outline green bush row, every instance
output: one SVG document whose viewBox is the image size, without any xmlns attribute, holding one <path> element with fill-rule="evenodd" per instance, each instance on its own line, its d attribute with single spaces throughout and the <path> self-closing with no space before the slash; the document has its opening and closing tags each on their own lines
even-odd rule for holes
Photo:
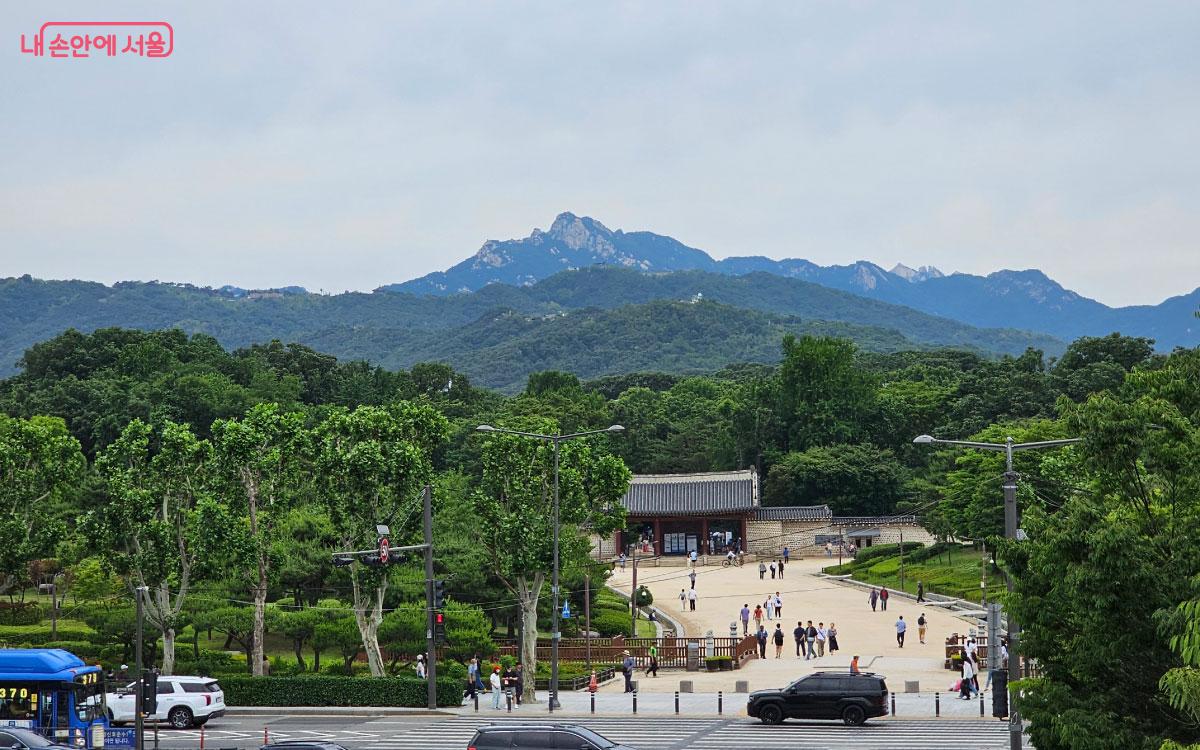
<svg viewBox="0 0 1200 750">
<path fill-rule="evenodd" d="M 0 602 L 0 625 L 17 626 L 39 625 L 44 617 L 44 609 L 38 604 L 33 602 L 21 603 Z"/>
<path fill-rule="evenodd" d="M 73 627 L 59 627 L 53 636 L 49 627 L 42 625 L 31 626 L 25 625 L 5 625 L 0 627 L 0 643 L 9 644 L 30 644 L 34 646 L 41 646 L 51 641 L 91 642 L 97 637 L 97 633 L 89 628 Z"/>
<path fill-rule="evenodd" d="M 383 707 L 423 707 L 427 705 L 427 682 L 414 676 L 375 678 L 357 678 L 314 676 L 275 677 L 227 676 L 220 679 L 227 704 L 231 706 L 360 706 Z M 463 693 L 463 681 L 452 678 L 438 678 L 438 706 L 460 706 Z"/>
</svg>

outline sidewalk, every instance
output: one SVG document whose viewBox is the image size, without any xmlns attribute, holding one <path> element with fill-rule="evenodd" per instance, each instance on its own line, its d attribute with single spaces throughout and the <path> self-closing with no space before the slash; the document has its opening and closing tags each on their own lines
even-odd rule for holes
<svg viewBox="0 0 1200 750">
<path fill-rule="evenodd" d="M 980 701 L 978 697 L 967 701 L 960 700 L 952 693 L 940 693 L 937 697 L 932 693 L 895 694 L 895 719 L 932 719 L 940 712 L 940 717 L 948 719 L 980 719 Z M 746 716 L 747 694 L 725 693 L 720 696 L 721 710 L 718 714 L 718 694 L 714 693 L 680 693 L 679 698 L 679 715 L 715 717 L 719 715 L 733 718 Z M 672 715 L 676 714 L 673 692 L 639 692 L 637 696 L 637 715 Z M 616 693 L 595 693 L 595 714 L 606 716 L 630 716 L 634 715 L 632 694 Z M 591 716 L 591 694 L 584 691 L 560 693 L 561 710 L 553 715 L 572 716 Z M 511 715 L 542 719 L 549 714 L 545 692 L 538 691 L 538 702 L 512 708 Z M 480 694 L 478 716 L 491 716 L 509 713 L 504 702 L 499 712 L 492 708 L 490 695 Z M 991 717 L 991 690 L 984 695 L 984 717 Z M 465 716 L 476 715 L 474 704 L 468 704 L 455 712 Z"/>
<path fill-rule="evenodd" d="M 749 680 L 751 690 L 785 685 L 807 672 L 822 670 L 848 671 L 851 658 L 858 653 L 862 670 L 884 674 L 892 691 L 903 693 L 906 681 L 917 681 L 923 694 L 947 689 L 959 675 L 943 667 L 945 638 L 952 633 L 965 633 L 974 625 L 942 607 L 917 605 L 913 600 L 898 596 L 891 598 L 888 611 L 872 611 L 865 590 L 818 574 L 832 562 L 825 558 L 809 558 L 788 564 L 785 579 L 759 579 L 757 565 L 723 568 L 718 564 L 697 567 L 697 611 L 681 610 L 678 603 L 679 591 L 690 587 L 686 567 L 638 568 L 638 583 L 651 589 L 656 607 L 667 612 L 682 625 L 687 636 L 702 637 L 710 630 L 714 636 L 730 636 L 729 624 L 737 622 L 740 637 L 739 611 L 744 603 L 752 609 L 778 590 L 783 600 L 783 629 L 786 637 L 782 658 L 775 659 L 773 643 L 768 645 L 768 658 L 749 660 L 742 669 L 730 672 L 685 672 L 678 670 L 662 670 L 658 679 L 642 679 L 640 693 L 674 692 L 680 679 L 693 679 L 697 691 L 731 693 L 737 680 Z M 792 631 L 798 620 L 837 624 L 840 652 L 808 660 L 796 657 Z M 617 571 L 609 580 L 609 585 L 629 593 L 633 571 Z M 894 623 L 901 614 L 909 625 L 904 648 L 897 646 Z M 923 612 L 929 624 L 925 645 L 919 643 L 916 620 Z M 623 690 L 618 680 L 602 689 L 604 693 Z M 763 620 L 769 632 L 774 632 L 776 621 Z"/>
</svg>

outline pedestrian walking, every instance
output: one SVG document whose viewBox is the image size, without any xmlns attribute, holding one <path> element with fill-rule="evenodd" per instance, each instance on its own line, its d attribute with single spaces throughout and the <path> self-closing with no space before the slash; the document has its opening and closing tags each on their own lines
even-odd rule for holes
<svg viewBox="0 0 1200 750">
<path fill-rule="evenodd" d="M 859 655 L 854 655 L 851 662 L 850 667 L 850 674 L 860 674 L 859 665 Z"/>
<path fill-rule="evenodd" d="M 980 691 L 979 682 L 979 674 L 980 670 L 977 655 L 973 654 L 970 657 L 973 673 L 971 679 L 971 695 L 974 696 L 978 695 Z"/>
<path fill-rule="evenodd" d="M 785 640 L 785 636 L 781 628 L 781 624 L 777 624 L 773 637 L 775 646 L 776 658 L 777 659 L 781 658 L 782 651 Z"/>
<path fill-rule="evenodd" d="M 474 658 L 476 665 L 476 671 L 475 675 L 477 692 L 482 692 L 486 690 L 482 675 L 483 662 L 479 654 L 476 654 Z"/>
<path fill-rule="evenodd" d="M 657 677 L 658 667 L 658 661 L 657 657 L 658 653 L 658 649 L 655 645 L 651 645 L 648 650 L 649 663 L 644 673 L 649 676 Z"/>
<path fill-rule="evenodd" d="M 468 664 L 467 689 L 464 697 L 468 698 L 473 697 L 476 691 L 476 683 L 479 678 L 479 665 L 478 658 L 473 657 Z"/>
<path fill-rule="evenodd" d="M 794 629 L 793 634 L 796 646 L 796 656 L 799 657 L 803 656 L 805 652 L 805 629 L 801 621 L 797 621 L 797 627 Z"/>
<path fill-rule="evenodd" d="M 766 563 L 760 560 L 759 570 L 760 576 L 760 580 L 764 580 L 767 569 Z"/>
<path fill-rule="evenodd" d="M 876 589 L 872 587 L 868 599 L 872 609 L 872 611 L 876 611 L 877 601 L 878 603 L 878 593 Z"/>
<path fill-rule="evenodd" d="M 426 668 L 424 658 L 424 656 L 419 654 L 417 657 L 417 661 L 415 666 L 415 670 L 418 678 L 423 679 L 426 677 Z"/>
<path fill-rule="evenodd" d="M 754 620 L 756 625 L 756 631 L 762 627 L 763 615 L 762 605 L 756 605 L 753 615 Z"/>
<path fill-rule="evenodd" d="M 619 563 L 621 571 L 624 572 L 626 569 L 626 554 L 622 551 L 619 556 Z"/>
<path fill-rule="evenodd" d="M 695 568 L 697 561 L 697 553 L 695 550 L 691 550 L 689 557 L 689 566 L 693 569 Z"/>
<path fill-rule="evenodd" d="M 696 572 L 694 569 L 689 572 L 688 576 L 690 580 L 690 586 L 693 590 L 695 588 L 696 576 Z"/>
<path fill-rule="evenodd" d="M 782 619 L 782 601 L 779 590 L 777 591 L 772 601 L 772 603 L 775 609 L 775 617 L 778 621 Z"/>
<path fill-rule="evenodd" d="M 784 546 L 782 552 L 782 558 L 785 563 L 789 562 L 789 548 L 786 546 Z"/>
<path fill-rule="evenodd" d="M 819 622 L 817 628 L 817 635 L 816 639 L 817 653 L 818 657 L 823 657 L 825 654 L 825 649 L 827 644 L 828 632 L 823 622 Z"/>
<path fill-rule="evenodd" d="M 770 573 L 771 579 L 775 579 L 776 575 L 776 566 L 774 561 L 772 561 L 769 566 Z"/>
<path fill-rule="evenodd" d="M 879 597 L 881 605 L 881 610 L 886 612 L 888 600 L 890 595 L 886 587 L 882 587 L 879 593 Z"/>
<path fill-rule="evenodd" d="M 760 626 L 756 636 L 759 648 L 759 656 L 762 660 L 766 658 L 766 650 L 768 639 L 768 634 L 764 626 Z"/>
<path fill-rule="evenodd" d="M 516 705 L 515 696 L 516 673 L 515 666 L 505 670 L 502 675 L 502 683 L 505 696 L 509 706 Z"/>
<path fill-rule="evenodd" d="M 831 622 L 828 629 L 827 636 L 828 649 L 831 654 L 839 650 L 839 647 L 837 639 L 837 631 L 834 623 Z"/>
<path fill-rule="evenodd" d="M 807 646 L 806 660 L 816 657 L 816 640 L 818 633 L 817 629 L 809 619 L 806 629 L 805 634 Z"/>
<path fill-rule="evenodd" d="M 685 590 L 681 589 L 679 596 L 681 603 L 681 611 L 686 611 L 687 607 L 687 595 Z"/>
<path fill-rule="evenodd" d="M 832 545 L 830 542 L 826 542 L 825 546 L 825 550 L 827 558 L 832 556 Z"/>
<path fill-rule="evenodd" d="M 636 662 L 627 649 L 622 652 L 623 659 L 622 664 L 622 669 L 625 683 L 624 690 L 625 693 L 633 692 L 632 678 L 636 667 Z"/>
<path fill-rule="evenodd" d="M 689 608 L 690 611 L 696 611 L 697 594 L 694 588 L 687 591 L 687 595 Z"/>
<path fill-rule="evenodd" d="M 780 560 L 777 565 L 778 569 L 779 578 L 783 580 L 784 574 L 785 560 Z"/>
<path fill-rule="evenodd" d="M 743 636 L 748 635 L 748 625 L 751 613 L 747 602 L 740 611 L 740 620 L 741 620 Z"/>
<path fill-rule="evenodd" d="M 962 659 L 962 676 L 960 683 L 959 700 L 969 700 L 971 696 L 972 681 L 974 677 L 975 663 L 969 658 Z"/>
<path fill-rule="evenodd" d="M 922 581 L 918 581 L 916 602 L 921 603 L 925 602 L 923 582 Z"/>
<path fill-rule="evenodd" d="M 516 705 L 519 707 L 523 704 L 523 694 L 524 680 L 523 665 L 518 663 L 515 668 L 514 688 Z"/>
<path fill-rule="evenodd" d="M 927 630 L 927 621 L 924 613 L 921 613 L 917 619 L 919 640 L 920 644 L 925 644 L 925 638 Z"/>
<path fill-rule="evenodd" d="M 763 607 L 766 612 L 767 620 L 772 620 L 774 611 L 773 598 L 769 593 L 763 603 Z"/>
<path fill-rule="evenodd" d="M 502 687 L 502 681 L 500 671 L 500 666 L 495 666 L 489 678 L 492 698 L 492 706 L 494 710 L 500 710 L 501 707 L 500 702 Z"/>
<path fill-rule="evenodd" d="M 899 648 L 903 648 L 907 626 L 903 618 L 903 615 L 900 615 L 896 623 L 896 637 Z"/>
</svg>

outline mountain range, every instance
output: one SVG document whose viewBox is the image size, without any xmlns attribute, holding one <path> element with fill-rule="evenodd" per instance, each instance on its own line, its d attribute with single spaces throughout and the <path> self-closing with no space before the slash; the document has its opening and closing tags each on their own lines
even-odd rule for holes
<svg viewBox="0 0 1200 750">
<path fill-rule="evenodd" d="M 1200 288 L 1157 304 L 1114 308 L 1068 290 L 1038 270 L 1003 270 L 984 276 L 957 273 L 944 276 L 938 269 L 925 266 L 915 270 L 899 264 L 890 271 L 866 260 L 843 266 L 821 266 L 802 259 L 775 260 L 760 256 L 715 258 L 670 237 L 643 231 L 629 232 L 611 230 L 597 220 L 568 213 L 558 215 L 547 232 L 537 229 L 524 239 L 486 242 L 473 256 L 443 272 L 436 272 L 410 281 L 384 286 L 380 290 L 439 296 L 477 291 L 492 283 L 529 285 L 565 270 L 604 265 L 650 273 L 702 271 L 731 276 L 761 273 L 796 279 L 911 308 L 978 327 L 1021 329 L 1045 333 L 1067 341 L 1083 335 L 1104 335 L 1113 331 L 1156 339 L 1159 350 L 1200 345 L 1200 322 L 1192 315 L 1200 306 Z"/>
</svg>

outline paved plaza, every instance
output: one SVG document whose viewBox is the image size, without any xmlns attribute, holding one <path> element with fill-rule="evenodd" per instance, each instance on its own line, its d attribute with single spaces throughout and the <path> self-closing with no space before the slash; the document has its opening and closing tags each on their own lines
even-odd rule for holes
<svg viewBox="0 0 1200 750">
<path fill-rule="evenodd" d="M 749 680 L 751 690 L 783 685 L 808 672 L 820 670 L 848 670 L 852 656 L 860 655 L 860 669 L 884 674 L 891 692 L 903 692 L 905 681 L 917 680 L 922 693 L 942 692 L 952 705 L 958 699 L 945 695 L 958 674 L 943 668 L 945 638 L 953 633 L 966 633 L 975 624 L 937 606 L 917 605 L 911 598 L 892 596 L 887 611 L 871 611 L 866 589 L 818 575 L 821 569 L 837 561 L 821 557 L 793 561 L 786 567 L 785 578 L 760 580 L 756 562 L 747 562 L 744 567 L 698 566 L 696 584 L 698 598 L 696 611 L 682 611 L 678 603 L 679 590 L 689 588 L 688 568 L 639 564 L 638 585 L 647 585 L 653 594 L 655 605 L 682 624 L 686 636 L 728 636 L 730 623 L 738 620 L 743 603 L 752 609 L 778 590 L 783 601 L 783 628 L 786 638 L 782 658 L 776 659 L 774 643 L 768 643 L 768 659 L 750 659 L 740 670 L 723 672 L 661 671 L 658 679 L 640 676 L 639 689 L 642 693 L 676 691 L 680 679 L 693 679 L 697 693 L 733 692 L 736 680 Z M 837 624 L 839 652 L 808 660 L 796 656 L 792 632 L 798 620 Z M 633 571 L 618 569 L 608 582 L 615 588 L 629 593 Z M 904 648 L 897 646 L 894 624 L 901 614 L 909 626 Z M 929 624 L 925 645 L 919 643 L 916 620 L 923 612 Z M 622 691 L 618 680 L 604 686 L 604 691 Z M 776 620 L 764 621 L 764 625 L 773 634 Z"/>
</svg>

